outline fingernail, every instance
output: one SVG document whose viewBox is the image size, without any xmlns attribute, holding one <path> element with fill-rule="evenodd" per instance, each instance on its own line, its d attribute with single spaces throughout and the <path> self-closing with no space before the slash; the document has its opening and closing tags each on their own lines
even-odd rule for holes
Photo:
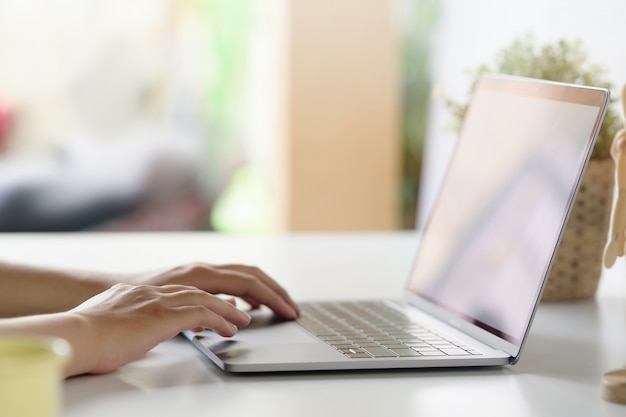
<svg viewBox="0 0 626 417">
<path fill-rule="evenodd" d="M 293 319 L 296 319 L 299 315 L 297 311 L 293 308 L 290 306 L 288 306 L 289 315 L 288 316 Z"/>
<path fill-rule="evenodd" d="M 232 330 L 232 334 L 233 334 L 237 333 L 238 329 L 239 328 L 235 325 L 231 323 L 228 323 L 229 328 Z"/>
<path fill-rule="evenodd" d="M 241 315 L 244 320 L 248 323 L 251 321 L 251 317 L 247 312 L 243 311 L 240 312 L 242 313 Z"/>
</svg>

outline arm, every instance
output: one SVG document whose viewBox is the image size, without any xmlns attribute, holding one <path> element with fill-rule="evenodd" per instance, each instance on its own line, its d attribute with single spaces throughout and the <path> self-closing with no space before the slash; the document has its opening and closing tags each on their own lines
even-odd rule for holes
<svg viewBox="0 0 626 417">
<path fill-rule="evenodd" d="M 11 317 L 65 311 L 75 307 L 91 297 L 107 289 L 114 283 L 112 277 L 108 280 L 106 275 L 101 275 L 75 271 L 60 271 L 12 264 L 0 262 L 0 317 Z"/>
<path fill-rule="evenodd" d="M 264 303 L 282 317 L 291 319 L 298 315 L 298 308 L 285 289 L 261 270 L 255 267 L 240 265 L 212 265 L 200 263 L 190 264 L 169 269 L 133 274 L 112 274 L 77 271 L 54 270 L 9 264 L 0 262 L 0 317 L 10 317 L 67 311 L 77 306 L 86 300 L 118 283 L 161 286 L 173 284 L 191 286 L 213 294 L 228 294 L 241 297 L 254 308 Z"/>
<path fill-rule="evenodd" d="M 72 356 L 65 370 L 66 376 L 84 373 L 102 373 L 111 371 L 142 356 L 159 343 L 172 337 L 183 330 L 209 328 L 226 337 L 234 336 L 238 326 L 248 325 L 250 318 L 248 314 L 237 309 L 232 303 L 192 287 L 173 285 L 159 287 L 118 284 L 88 300 L 70 311 L 0 320 L 0 333 L 27 333 L 51 335 L 65 338 L 72 345 Z"/>
<path fill-rule="evenodd" d="M 292 319 L 298 315 L 298 308 L 283 288 L 258 268 L 241 265 L 213 266 L 199 263 L 146 273 L 117 275 L 66 271 L 56 271 L 4 264 L 0 264 L 0 307 L 4 316 L 10 318 L 0 319 L 0 334 L 13 332 L 43 334 L 66 338 L 73 348 L 72 358 L 66 369 L 67 376 L 83 373 L 101 373 L 110 371 L 143 355 L 158 344 L 184 330 L 209 328 L 226 337 L 234 335 L 238 327 L 248 325 L 250 318 L 248 314 L 235 308 L 235 300 L 225 300 L 212 294 L 229 294 L 241 297 L 254 308 L 264 304 L 285 318 Z"/>
</svg>

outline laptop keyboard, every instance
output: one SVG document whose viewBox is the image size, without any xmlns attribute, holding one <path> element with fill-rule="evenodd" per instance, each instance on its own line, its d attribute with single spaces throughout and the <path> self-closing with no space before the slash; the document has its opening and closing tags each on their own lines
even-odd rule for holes
<svg viewBox="0 0 626 417">
<path fill-rule="evenodd" d="M 481 353 L 449 337 L 439 334 L 417 323 L 406 315 L 381 301 L 364 301 L 360 302 L 335 302 L 301 303 L 301 315 L 297 322 L 320 339 L 350 358 L 441 356 L 480 355 Z"/>
</svg>

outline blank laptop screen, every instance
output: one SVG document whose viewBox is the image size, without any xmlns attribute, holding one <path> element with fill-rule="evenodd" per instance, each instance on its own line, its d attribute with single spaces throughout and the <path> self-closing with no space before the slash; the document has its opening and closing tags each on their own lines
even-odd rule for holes
<svg viewBox="0 0 626 417">
<path fill-rule="evenodd" d="M 464 122 L 461 134 L 437 202 L 424 232 L 422 245 L 416 259 L 409 285 L 410 291 L 512 343 L 519 344 L 528 326 L 579 181 L 579 177 L 587 161 L 597 124 L 601 121 L 606 100 L 605 90 L 584 90 L 547 83 L 539 85 L 522 80 L 486 76 L 478 84 Z"/>
</svg>

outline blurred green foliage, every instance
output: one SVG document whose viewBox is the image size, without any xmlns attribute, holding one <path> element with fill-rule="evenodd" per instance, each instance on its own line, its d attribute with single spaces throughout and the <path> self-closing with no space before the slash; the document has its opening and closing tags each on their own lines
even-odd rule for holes
<svg viewBox="0 0 626 417">
<path fill-rule="evenodd" d="M 430 60 L 434 43 L 434 31 L 440 12 L 440 0 L 404 0 L 401 4 L 403 21 L 401 22 L 402 34 L 401 42 L 402 92 L 402 187 L 401 191 L 402 229 L 414 229 L 422 167 L 423 151 L 425 140 L 428 117 L 428 111 L 432 85 Z"/>
<path fill-rule="evenodd" d="M 246 195 L 244 183 L 237 179 L 238 172 L 249 165 L 249 156 L 246 141 L 244 137 L 246 96 L 249 85 L 249 69 L 250 43 L 259 18 L 258 12 L 259 4 L 258 0 L 195 0 L 198 13 L 203 23 L 202 32 L 203 36 L 202 43 L 205 49 L 201 57 L 205 60 L 203 66 L 208 69 L 204 77 L 202 97 L 202 108 L 203 118 L 206 122 L 206 158 L 205 175 L 217 212 L 211 216 L 210 227 L 223 232 L 235 230 L 233 225 L 242 219 L 240 215 L 242 198 L 231 198 L 234 193 L 231 189 L 236 187 L 238 196 Z M 248 219 L 246 225 L 240 224 L 235 229 L 242 230 L 253 220 Z M 252 197 L 253 189 L 249 193 Z"/>
</svg>

